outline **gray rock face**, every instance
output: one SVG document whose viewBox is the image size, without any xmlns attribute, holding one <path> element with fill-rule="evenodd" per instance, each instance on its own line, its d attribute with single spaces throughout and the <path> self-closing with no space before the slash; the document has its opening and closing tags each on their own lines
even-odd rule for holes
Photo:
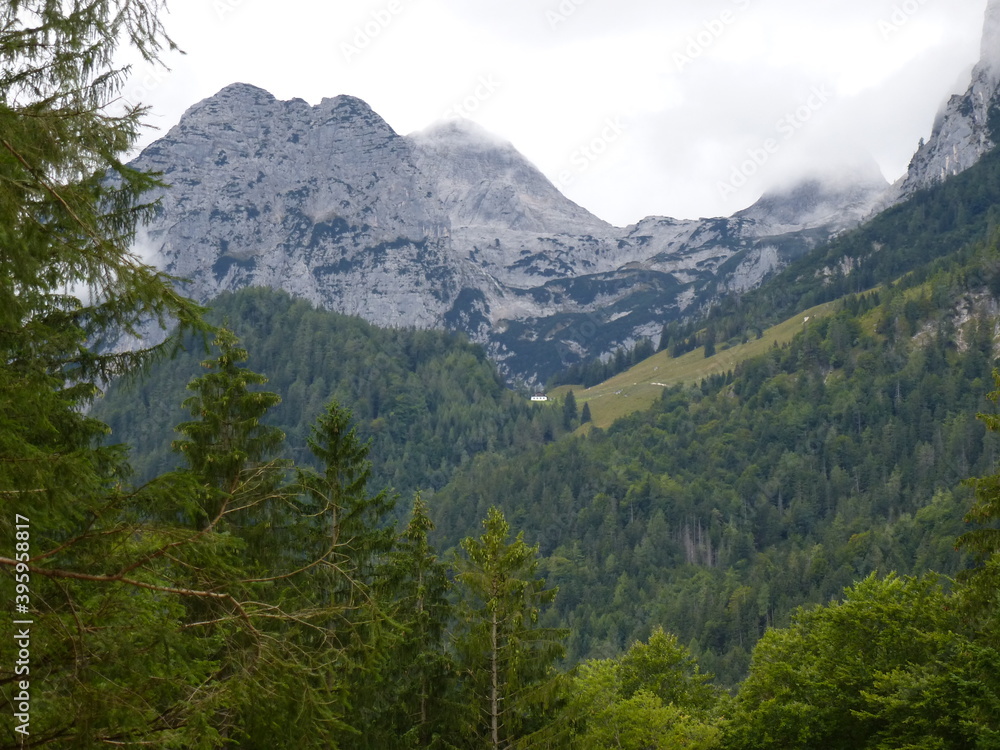
<svg viewBox="0 0 1000 750">
<path fill-rule="evenodd" d="M 406 140 L 414 146 L 415 164 L 428 180 L 431 189 L 454 227 L 507 230 L 532 234 L 555 233 L 566 234 L 605 233 L 612 227 L 564 197 L 550 181 L 509 144 L 470 122 L 452 121 L 409 135 Z"/>
<path fill-rule="evenodd" d="M 788 189 L 764 195 L 756 204 L 736 214 L 738 218 L 755 221 L 761 233 L 778 234 L 796 231 L 801 228 L 824 226 L 836 230 L 843 230 L 857 225 L 868 215 L 886 189 L 886 181 L 874 160 L 859 161 L 848 174 L 831 174 L 806 180 Z"/>
<path fill-rule="evenodd" d="M 186 292 L 204 302 L 225 291 L 253 284 L 280 288 L 327 308 L 360 316 L 381 326 L 451 327 L 484 344 L 510 376 L 531 382 L 584 357 L 592 357 L 658 332 L 663 322 L 705 306 L 720 290 L 745 291 L 814 243 L 858 221 L 886 184 L 865 176 L 834 189 L 816 181 L 765 199 L 735 217 L 684 221 L 652 216 L 626 228 L 613 228 L 563 196 L 552 183 L 509 144 L 465 122 L 455 122 L 403 137 L 356 97 L 339 96 L 312 107 L 302 100 L 282 101 L 251 85 L 235 84 L 191 108 L 165 136 L 148 147 L 135 162 L 138 167 L 161 172 L 172 188 L 163 192 L 160 213 L 140 234 L 138 251 L 171 273 L 190 280 Z"/>
<path fill-rule="evenodd" d="M 899 202 L 917 191 L 928 187 L 969 168 L 996 145 L 1000 132 L 1000 0 L 990 0 L 986 12 L 980 60 L 973 70 L 970 86 L 965 94 L 952 96 L 936 118 L 930 139 L 920 145 L 909 166 L 907 173 L 891 188 L 884 202 L 884 206 Z"/>
</svg>

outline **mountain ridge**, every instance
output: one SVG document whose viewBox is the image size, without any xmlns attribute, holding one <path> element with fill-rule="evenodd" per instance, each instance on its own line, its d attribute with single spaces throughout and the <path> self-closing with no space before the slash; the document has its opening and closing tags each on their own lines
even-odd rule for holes
<svg viewBox="0 0 1000 750">
<path fill-rule="evenodd" d="M 918 191 L 966 170 L 1000 142 L 1000 36 L 1000 0 L 989 0 L 986 8 L 979 60 L 972 71 L 970 84 L 964 94 L 955 94 L 945 102 L 935 118 L 931 136 L 926 142 L 921 141 L 904 175 L 895 182 L 880 205 L 885 207 L 898 203 Z"/>
<path fill-rule="evenodd" d="M 918 148 L 906 176 L 889 187 L 875 166 L 861 164 L 840 175 L 820 175 L 766 196 L 733 216 L 685 220 L 652 215 L 626 227 L 614 227 L 570 200 L 510 143 L 467 122 L 449 121 L 401 136 L 363 100 L 348 95 L 326 98 L 313 107 L 301 99 L 282 101 L 251 84 L 235 83 L 190 108 L 166 135 L 146 148 L 133 164 L 162 174 L 175 188 L 162 193 L 160 214 L 140 232 L 141 252 L 173 275 L 191 280 L 184 290 L 202 303 L 244 286 L 278 287 L 330 310 L 361 317 L 379 326 L 458 329 L 483 346 L 509 379 L 535 384 L 567 366 L 657 337 L 665 322 L 697 317 L 727 294 L 742 294 L 807 252 L 892 205 L 976 163 L 992 147 L 1000 119 L 997 98 L 1000 81 L 1000 0 L 989 0 L 981 55 L 968 92 L 947 102 L 929 140 Z"/>
<path fill-rule="evenodd" d="M 457 328 L 485 347 L 510 376 L 534 383 L 570 363 L 655 335 L 664 319 L 709 302 L 717 284 L 737 292 L 751 287 L 794 255 L 844 227 L 836 193 L 826 214 L 799 217 L 799 224 L 771 220 L 768 206 L 742 216 L 694 220 L 648 217 L 626 228 L 613 227 L 568 199 L 509 143 L 465 123 L 448 123 L 402 137 L 362 100 L 342 94 L 312 107 L 300 99 L 280 101 L 262 89 L 238 82 L 190 108 L 177 125 L 141 153 L 134 165 L 162 173 L 174 189 L 162 193 L 160 214 L 140 233 L 143 251 L 171 273 L 191 280 L 185 290 L 201 302 L 249 284 L 281 288 L 323 306 L 382 325 Z M 723 279 L 716 278 L 719 268 L 739 254 L 745 255 Z M 561 333 L 585 325 L 596 330 L 584 336 Z M 533 344 L 546 342 L 542 359 Z M 870 184 L 860 194 L 875 193 Z"/>
</svg>

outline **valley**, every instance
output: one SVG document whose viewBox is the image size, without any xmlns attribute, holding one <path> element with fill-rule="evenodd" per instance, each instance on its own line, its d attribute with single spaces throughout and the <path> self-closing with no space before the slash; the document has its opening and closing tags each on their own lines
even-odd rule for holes
<svg viewBox="0 0 1000 750">
<path fill-rule="evenodd" d="M 0 450 L 1 566 L 17 609 L 19 637 L 0 640 L 0 675 L 9 719 L 0 746 L 428 750 L 766 750 L 957 750 L 998 747 L 1000 720 L 1000 0 L 987 3 L 981 52 L 966 91 L 947 100 L 903 177 L 890 186 L 874 163 L 799 181 L 730 216 L 680 220 L 656 215 L 616 228 L 570 200 L 509 142 L 468 122 L 447 122 L 401 136 L 365 100 L 341 94 L 313 105 L 238 82 L 195 104 L 132 162 L 123 162 L 145 113 L 138 107 L 111 114 L 119 87 L 112 63 L 122 44 L 154 58 L 166 45 L 154 3 L 0 9 L 0 92 Z"/>
</svg>

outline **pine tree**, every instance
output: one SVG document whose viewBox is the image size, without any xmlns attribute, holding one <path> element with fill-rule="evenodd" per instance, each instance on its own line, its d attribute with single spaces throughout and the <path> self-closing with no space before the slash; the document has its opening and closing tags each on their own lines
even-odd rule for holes
<svg viewBox="0 0 1000 750">
<path fill-rule="evenodd" d="M 281 430 L 263 424 L 261 420 L 281 400 L 275 393 L 250 389 L 268 382 L 266 377 L 241 366 L 249 357 L 232 332 L 223 327 L 213 343 L 219 348 L 219 356 L 201 363 L 210 372 L 191 381 L 187 387 L 195 393 L 182 404 L 196 417 L 175 427 L 183 437 L 173 442 L 172 447 L 186 458 L 190 468 L 206 489 L 205 507 L 197 523 L 200 528 L 212 528 L 235 518 L 246 529 L 248 517 L 266 514 L 266 506 L 274 505 L 286 464 L 273 458 L 285 438 Z"/>
<path fill-rule="evenodd" d="M 568 430 L 572 428 L 577 418 L 577 406 L 575 397 L 571 389 L 565 397 L 563 405 L 563 427 Z"/>
<path fill-rule="evenodd" d="M 105 485 L 128 472 L 122 452 L 99 448 L 108 428 L 85 414 L 107 380 L 136 372 L 171 345 L 123 350 L 102 346 L 150 321 L 177 321 L 184 327 L 204 330 L 198 306 L 176 293 L 168 277 L 141 263 L 129 250 L 137 224 L 156 208 L 141 202 L 143 194 L 158 183 L 153 176 L 132 170 L 119 161 L 137 137 L 142 109 L 131 109 L 117 116 L 112 110 L 125 72 L 112 65 L 121 45 L 136 47 L 151 61 L 168 41 L 155 15 L 160 3 L 135 0 L 67 4 L 56 0 L 12 1 L 0 7 L 0 370 L 0 488 L 14 510 L 46 509 L 35 523 L 35 551 L 41 553 L 45 528 L 69 537 L 91 510 L 107 519 Z M 10 522 L 5 516 L 0 525 L 5 532 Z"/>
<path fill-rule="evenodd" d="M 456 583 L 460 600 L 460 623 L 456 638 L 463 695 L 468 711 L 467 739 L 469 748 L 508 748 L 521 739 L 546 727 L 545 707 L 551 699 L 554 686 L 553 665 L 563 654 L 564 632 L 540 627 L 538 621 L 541 608 L 555 600 L 556 589 L 546 589 L 544 580 L 536 576 L 538 547 L 529 547 L 523 540 L 523 532 L 510 542 L 510 528 L 501 511 L 494 506 L 483 521 L 484 533 L 480 538 L 465 538 L 460 545 L 464 555 L 456 560 Z"/>
<path fill-rule="evenodd" d="M 210 655 L 219 666 L 212 676 L 218 693 L 225 696 L 225 707 L 216 711 L 214 721 L 222 737 L 245 748 L 267 748 L 289 743 L 299 747 L 328 747 L 345 728 L 346 705 L 334 698 L 344 692 L 346 679 L 330 680 L 332 674 L 343 673 L 353 632 L 343 624 L 355 617 L 352 595 L 359 585 L 343 566 L 340 545 L 327 531 L 339 516 L 330 506 L 301 493 L 300 483 L 289 483 L 290 463 L 275 456 L 284 441 L 283 432 L 265 423 L 267 412 L 281 401 L 279 395 L 258 389 L 268 378 L 242 366 L 249 356 L 229 329 L 221 329 L 215 341 L 220 354 L 201 363 L 210 372 L 188 383 L 193 395 L 184 402 L 195 418 L 176 427 L 183 437 L 173 445 L 189 462 L 189 470 L 201 490 L 193 521 L 203 545 L 198 555 L 197 577 L 229 593 L 227 602 L 197 600 L 187 604 L 187 627 L 201 627 L 203 639 L 217 647 Z M 332 589 L 343 596 L 329 596 Z"/>
<path fill-rule="evenodd" d="M 311 452 L 321 463 L 322 471 L 299 470 L 299 484 L 327 525 L 323 533 L 336 550 L 342 569 L 354 581 L 366 587 L 373 586 L 376 568 L 393 545 L 394 531 L 388 520 L 396 504 L 396 497 L 384 490 L 374 494 L 369 494 L 368 483 L 371 477 L 371 465 L 368 459 L 370 444 L 361 442 L 351 424 L 352 413 L 334 400 L 327 404 L 325 411 L 317 420 L 307 441 Z"/>
<path fill-rule="evenodd" d="M 705 359 L 714 356 L 716 352 L 716 333 L 713 327 L 709 327 L 706 331 L 703 338 L 704 352 Z"/>
<path fill-rule="evenodd" d="M 444 737 L 451 732 L 453 708 L 449 703 L 455 665 L 445 650 L 445 635 L 452 618 L 452 608 L 447 596 L 451 587 L 446 565 L 440 561 L 427 536 L 434 528 L 426 504 L 419 495 L 415 496 L 411 518 L 405 530 L 400 534 L 384 568 L 379 585 L 392 603 L 390 615 L 402 630 L 393 641 L 382 662 L 380 687 L 382 708 L 377 726 L 381 733 L 366 732 L 367 746 L 382 748 L 438 748 Z"/>
<path fill-rule="evenodd" d="M 21 569 L 30 577 L 31 661 L 33 699 L 28 741 L 34 746 L 80 747 L 148 740 L 166 746 L 193 745 L 197 710 L 184 704 L 211 669 L 193 644 L 175 629 L 181 597 L 209 595 L 207 591 L 183 592 L 176 587 L 163 548 L 180 540 L 179 531 L 152 521 L 183 493 L 182 486 L 129 489 L 126 450 L 104 445 L 108 428 L 88 415 L 88 407 L 109 379 L 134 373 L 172 345 L 172 339 L 160 347 L 115 348 L 109 345 L 151 321 L 203 330 L 199 307 L 175 292 L 168 277 L 147 266 L 129 251 L 137 224 L 155 209 L 142 198 L 157 179 L 129 168 L 120 161 L 135 142 L 143 110 L 113 111 L 126 72 L 114 66 L 124 46 L 137 49 L 151 62 L 169 42 L 156 16 L 161 4 L 152 0 L 97 0 L 82 4 L 55 0 L 13 0 L 0 6 L 0 496 L 0 535 L 13 540 L 19 516 L 29 526 L 24 553 L 31 561 L 0 557 L 0 568 Z M 8 638 L 0 646 L 3 664 L 13 665 Z M 196 741 L 212 742 L 209 728 Z"/>
<path fill-rule="evenodd" d="M 665 323 L 662 327 L 657 351 L 667 351 L 671 345 L 672 341 L 677 335 L 679 331 L 679 324 L 674 320 L 673 322 Z"/>
<path fill-rule="evenodd" d="M 382 680 L 386 667 L 384 660 L 398 637 L 398 628 L 386 618 L 391 606 L 389 597 L 376 585 L 396 535 L 389 519 L 397 498 L 384 490 L 372 495 L 367 488 L 372 468 L 367 458 L 370 447 L 359 439 L 351 422 L 351 414 L 334 400 L 328 403 L 325 411 L 317 420 L 307 441 L 311 451 L 321 463 L 321 472 L 300 468 L 297 481 L 312 516 L 317 522 L 312 532 L 317 550 L 327 550 L 331 565 L 319 572 L 314 582 L 316 597 L 337 612 L 337 617 L 326 625 L 344 652 L 328 677 L 346 711 L 350 712 L 349 725 L 341 735 L 343 742 L 369 748 L 374 745 L 357 745 L 359 736 L 371 739 L 383 732 L 385 715 L 381 709 L 386 688 Z"/>
<path fill-rule="evenodd" d="M 324 625 L 334 619 L 338 608 L 312 602 L 314 572 L 337 569 L 329 554 L 309 556 L 294 544 L 274 544 L 278 532 L 297 543 L 314 522 L 280 480 L 285 469 L 269 456 L 278 436 L 255 421 L 274 399 L 247 391 L 221 411 L 229 386 L 256 382 L 235 368 L 235 342 L 221 342 L 233 359 L 205 378 L 190 404 L 196 412 L 180 442 L 192 466 L 132 488 L 125 448 L 104 446 L 108 429 L 86 411 L 106 381 L 135 375 L 180 339 L 144 349 L 131 339 L 155 323 L 208 333 L 200 307 L 176 293 L 170 279 L 129 252 L 137 225 L 157 210 L 144 196 L 161 185 L 154 175 L 137 172 L 121 162 L 135 143 L 144 109 L 120 106 L 119 93 L 127 72 L 114 66 L 126 46 L 153 62 L 170 41 L 162 31 L 159 0 L 99 0 L 72 4 L 56 0 L 13 0 L 0 7 L 0 345 L 0 496 L 5 500 L 0 531 L 11 540 L 18 518 L 30 525 L 28 561 L 0 556 L 0 566 L 30 575 L 31 648 L 33 675 L 30 738 L 33 747 L 141 746 L 207 748 L 237 742 L 244 747 L 330 747 L 332 729 L 342 726 L 327 694 L 339 648 Z M 11 638 L 0 643 L 3 664 L 13 664 Z M 214 387 L 223 369 L 233 382 Z M 228 408 L 236 420 L 216 419 Z"/>
<path fill-rule="evenodd" d="M 590 410 L 589 403 L 585 402 L 582 409 L 580 418 L 581 424 L 585 424 L 592 421 L 591 411 Z"/>
</svg>

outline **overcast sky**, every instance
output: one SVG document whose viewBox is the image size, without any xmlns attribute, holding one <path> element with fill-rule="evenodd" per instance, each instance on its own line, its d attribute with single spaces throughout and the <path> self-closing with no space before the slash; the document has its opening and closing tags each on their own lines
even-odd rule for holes
<svg viewBox="0 0 1000 750">
<path fill-rule="evenodd" d="M 325 98 L 347 93 L 366 100 L 398 133 L 407 134 L 447 117 L 466 117 L 511 142 L 576 202 L 617 226 L 654 214 L 685 218 L 728 215 L 753 203 L 762 192 L 815 170 L 873 161 L 890 182 L 903 174 L 920 138 L 929 136 L 935 114 L 950 94 L 964 91 L 972 65 L 978 60 L 985 0 L 171 0 L 166 28 L 186 54 L 166 56 L 169 73 L 137 67 L 125 95 L 152 105 L 151 123 L 165 131 L 193 104 L 235 81 L 255 84 L 281 99 L 302 98 L 314 104 Z"/>
</svg>

